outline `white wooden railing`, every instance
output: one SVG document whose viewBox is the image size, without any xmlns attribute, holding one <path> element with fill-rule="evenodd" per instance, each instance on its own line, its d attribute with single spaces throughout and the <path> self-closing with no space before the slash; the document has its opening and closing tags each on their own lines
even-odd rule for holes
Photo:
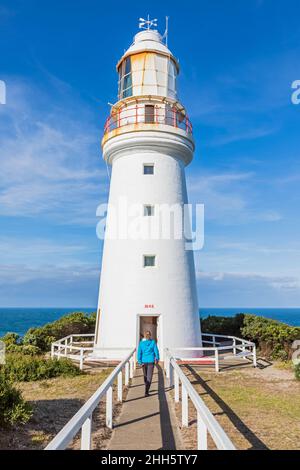
<svg viewBox="0 0 300 470">
<path fill-rule="evenodd" d="M 90 450 L 92 446 L 91 432 L 92 426 L 93 413 L 103 397 L 106 396 L 106 426 L 112 430 L 113 424 L 113 384 L 117 379 L 117 398 L 118 402 L 122 402 L 123 386 L 123 370 L 125 373 L 124 382 L 126 386 L 129 384 L 129 379 L 133 377 L 135 365 L 135 347 L 127 356 L 113 371 L 103 383 L 83 406 L 79 410 L 46 447 L 45 450 L 62 450 L 67 448 L 77 433 L 81 430 L 81 450 Z M 85 335 L 77 335 L 81 337 Z"/>
<path fill-rule="evenodd" d="M 183 427 L 188 427 L 189 423 L 188 408 L 189 404 L 188 400 L 191 400 L 197 412 L 197 446 L 198 450 L 208 450 L 207 436 L 210 434 L 217 448 L 221 450 L 236 450 L 235 447 L 221 426 L 202 400 L 198 393 L 177 363 L 175 358 L 167 348 L 165 351 L 165 361 L 164 365 L 167 377 L 168 377 L 170 386 L 174 387 L 174 399 L 177 404 L 180 400 L 180 383 L 181 385 L 181 393 L 182 411 L 181 418 Z"/>
<path fill-rule="evenodd" d="M 80 368 L 82 371 L 84 362 L 88 355 L 94 351 L 94 342 L 95 334 L 73 334 L 57 340 L 51 344 L 51 358 L 57 357 L 58 359 L 62 357 L 67 357 L 75 361 L 79 361 Z"/>
<path fill-rule="evenodd" d="M 186 361 L 192 362 L 194 361 L 207 363 L 208 361 L 214 363 L 216 372 L 219 372 L 220 368 L 220 361 L 225 361 L 229 359 L 240 358 L 249 359 L 253 361 L 253 366 L 257 367 L 256 347 L 255 343 L 249 341 L 244 339 L 232 336 L 220 335 L 208 333 L 202 333 L 202 344 L 212 344 L 212 346 L 192 347 L 182 347 L 172 348 L 172 352 L 176 359 Z M 194 357 L 188 357 L 187 351 L 199 353 Z M 231 352 L 231 355 L 224 355 L 225 352 Z M 221 338 L 224 341 L 220 341 Z M 209 338 L 211 339 L 204 339 Z"/>
</svg>

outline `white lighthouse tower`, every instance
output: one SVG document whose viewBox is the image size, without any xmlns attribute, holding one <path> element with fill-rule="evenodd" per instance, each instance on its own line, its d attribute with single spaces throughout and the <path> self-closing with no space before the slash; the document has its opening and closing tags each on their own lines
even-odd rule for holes
<svg viewBox="0 0 300 470">
<path fill-rule="evenodd" d="M 104 160 L 112 167 L 98 306 L 95 339 L 95 353 L 103 357 L 101 350 L 108 348 L 131 348 L 137 345 L 143 332 L 151 329 L 153 338 L 157 340 L 161 356 L 165 347 L 201 347 L 201 339 L 193 251 L 187 250 L 182 225 L 181 236 L 167 236 L 156 231 L 160 224 L 161 207 L 183 207 L 188 203 L 185 176 L 185 167 L 193 159 L 194 143 L 191 125 L 184 107 L 178 99 L 176 82 L 179 71 L 179 64 L 164 42 L 158 31 L 151 29 L 149 20 L 147 29 L 138 32 L 131 47 L 125 52 L 117 65 L 119 80 L 118 100 L 111 108 L 110 115 L 106 122 L 102 144 Z M 121 221 L 121 229 L 117 236 L 112 236 L 117 220 Z M 128 233 L 130 228 L 140 227 L 141 236 Z M 150 225 L 157 235 L 148 234 Z"/>
</svg>

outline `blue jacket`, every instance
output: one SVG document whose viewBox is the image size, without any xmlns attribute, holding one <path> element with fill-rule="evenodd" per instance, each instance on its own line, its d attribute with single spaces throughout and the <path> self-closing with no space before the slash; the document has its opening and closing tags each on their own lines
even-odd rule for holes
<svg viewBox="0 0 300 470">
<path fill-rule="evenodd" d="M 148 340 L 145 339 L 140 342 L 138 350 L 138 363 L 142 364 L 145 363 L 154 363 L 156 359 L 158 362 L 159 360 L 159 353 L 156 342 L 152 339 Z"/>
</svg>

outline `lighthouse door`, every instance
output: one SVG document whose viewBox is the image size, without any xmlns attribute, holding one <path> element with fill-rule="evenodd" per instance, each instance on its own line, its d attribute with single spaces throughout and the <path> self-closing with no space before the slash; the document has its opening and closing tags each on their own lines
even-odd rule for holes
<svg viewBox="0 0 300 470">
<path fill-rule="evenodd" d="M 143 338 L 143 336 L 146 331 L 150 331 L 151 333 L 152 338 L 156 341 L 161 355 L 162 354 L 161 333 L 160 315 L 151 316 L 145 315 L 139 315 L 138 318 L 138 330 L 137 335 L 138 343 L 139 345 L 139 341 Z"/>
</svg>

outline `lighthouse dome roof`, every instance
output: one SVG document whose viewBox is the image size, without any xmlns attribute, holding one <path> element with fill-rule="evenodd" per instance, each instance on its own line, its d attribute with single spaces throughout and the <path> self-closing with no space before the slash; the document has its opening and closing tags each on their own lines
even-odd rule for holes
<svg viewBox="0 0 300 470">
<path fill-rule="evenodd" d="M 134 36 L 134 40 L 133 44 L 129 47 L 120 60 L 117 65 L 117 70 L 121 62 L 127 57 L 136 54 L 144 52 L 152 52 L 164 55 L 172 58 L 176 65 L 178 71 L 179 71 L 179 67 L 177 59 L 173 55 L 166 45 L 163 42 L 163 38 L 157 30 L 143 30 L 139 32 Z"/>
</svg>

